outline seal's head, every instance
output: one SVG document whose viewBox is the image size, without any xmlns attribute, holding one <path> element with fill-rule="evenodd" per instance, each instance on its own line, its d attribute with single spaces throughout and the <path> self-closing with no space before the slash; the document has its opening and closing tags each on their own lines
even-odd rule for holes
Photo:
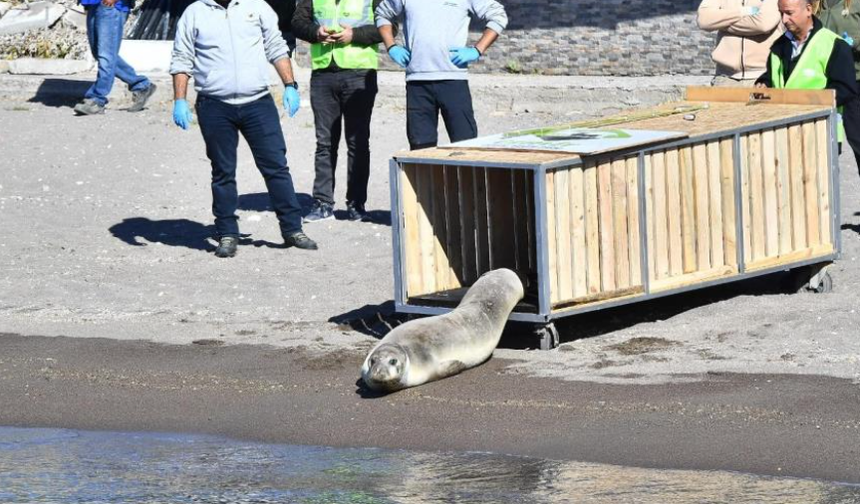
<svg viewBox="0 0 860 504">
<path fill-rule="evenodd" d="M 405 388 L 404 379 L 408 369 L 409 359 L 404 349 L 398 345 L 392 344 L 383 344 L 374 349 L 366 359 L 362 369 L 362 377 L 367 386 L 374 390 L 389 392 Z"/>
</svg>

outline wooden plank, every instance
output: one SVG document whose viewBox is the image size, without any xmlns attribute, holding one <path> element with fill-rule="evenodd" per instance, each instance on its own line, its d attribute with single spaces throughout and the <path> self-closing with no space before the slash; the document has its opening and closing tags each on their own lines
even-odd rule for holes
<svg viewBox="0 0 860 504">
<path fill-rule="evenodd" d="M 792 249 L 792 227 L 790 170 L 788 136 L 788 127 L 782 127 L 775 130 L 777 166 L 777 210 L 779 222 L 778 228 L 779 238 L 779 255 L 789 254 Z"/>
<path fill-rule="evenodd" d="M 791 185 L 790 189 L 791 197 L 792 231 L 792 250 L 807 249 L 806 226 L 806 208 L 804 200 L 803 173 L 803 144 L 801 127 L 797 125 L 789 126 L 788 142 L 789 146 L 789 163 L 790 171 L 789 176 Z"/>
<path fill-rule="evenodd" d="M 769 129 L 763 131 L 761 136 L 763 183 L 763 197 L 765 232 L 765 255 L 769 257 L 777 256 L 779 252 L 779 226 L 777 186 L 777 155 L 774 130 Z"/>
<path fill-rule="evenodd" d="M 671 277 L 658 281 L 651 285 L 651 291 L 656 292 L 692 286 L 706 282 L 733 275 L 736 271 L 734 267 L 730 266 L 723 266 L 712 270 L 699 271 L 684 275 L 680 277 Z"/>
<path fill-rule="evenodd" d="M 643 284 L 642 277 L 641 252 L 640 211 L 639 206 L 640 202 L 639 197 L 639 183 L 638 156 L 631 156 L 626 159 L 627 203 L 627 218 L 630 284 L 634 286 Z"/>
<path fill-rule="evenodd" d="M 707 146 L 703 142 L 693 146 L 693 178 L 695 207 L 696 253 L 696 269 L 702 271 L 711 269 L 710 247 L 711 243 L 709 199 L 710 194 L 707 155 Z"/>
<path fill-rule="evenodd" d="M 832 221 L 830 202 L 830 167 L 829 163 L 830 153 L 830 138 L 828 125 L 826 120 L 823 119 L 815 122 L 817 153 L 817 161 L 819 189 L 820 221 L 821 244 L 830 244 L 833 240 L 831 229 Z"/>
<path fill-rule="evenodd" d="M 511 189 L 513 196 L 514 238 L 516 253 L 516 271 L 520 272 L 528 276 L 530 262 L 529 259 L 529 234 L 527 200 L 525 192 L 526 188 L 526 178 L 530 174 L 524 170 L 511 170 L 510 175 Z"/>
<path fill-rule="evenodd" d="M 749 200 L 751 220 L 750 235 L 752 250 L 752 261 L 757 261 L 766 257 L 765 248 L 765 222 L 763 192 L 763 178 L 761 148 L 761 133 L 753 132 L 748 135 L 749 141 Z"/>
<path fill-rule="evenodd" d="M 724 249 L 723 204 L 721 174 L 722 169 L 720 144 L 719 140 L 707 143 L 707 161 L 709 197 L 710 248 L 711 252 L 711 266 L 715 268 L 725 264 Z"/>
<path fill-rule="evenodd" d="M 490 270 L 488 223 L 487 180 L 486 182 L 487 170 L 485 167 L 473 167 L 473 177 L 475 196 L 474 195 L 475 207 L 474 212 L 475 216 L 476 254 L 477 259 L 476 261 L 477 269 L 476 273 L 478 277 L 482 274 Z"/>
<path fill-rule="evenodd" d="M 431 219 L 434 235 L 434 261 L 435 291 L 451 290 L 452 284 L 449 279 L 451 267 L 446 247 L 449 241 L 447 229 L 446 200 L 446 182 L 445 178 L 446 166 L 434 166 L 431 172 L 431 196 L 433 203 L 433 207 Z"/>
<path fill-rule="evenodd" d="M 750 193 L 750 174 L 749 151 L 749 136 L 740 136 L 740 145 L 741 151 L 740 155 L 741 169 L 741 174 L 742 226 L 742 235 L 744 251 L 744 261 L 747 265 L 752 259 L 751 231 L 752 227 L 751 220 Z"/>
<path fill-rule="evenodd" d="M 626 164 L 623 159 L 616 159 L 612 161 L 611 170 L 612 214 L 613 237 L 615 256 L 615 273 L 616 289 L 624 289 L 630 286 L 629 239 L 627 213 L 628 209 L 627 202 L 627 181 Z"/>
<path fill-rule="evenodd" d="M 514 222 L 510 176 L 510 170 L 493 168 L 488 168 L 487 172 L 488 188 L 488 210 L 490 234 L 491 269 L 503 268 L 516 269 L 516 249 L 512 239 L 511 234 L 514 229 Z"/>
<path fill-rule="evenodd" d="M 815 133 L 815 126 L 813 122 L 804 122 L 801 127 L 803 139 L 804 173 L 803 177 L 804 183 L 804 196 L 806 211 L 807 242 L 809 246 L 821 245 L 820 224 L 818 174 L 817 164 L 818 160 Z"/>
<path fill-rule="evenodd" d="M 436 240 L 433 225 L 434 212 L 433 203 L 433 174 L 434 166 L 422 165 L 418 171 L 418 184 L 417 189 L 419 214 L 419 241 L 421 249 L 422 273 L 422 283 L 421 294 L 436 292 L 436 281 L 435 244 Z"/>
<path fill-rule="evenodd" d="M 555 178 L 555 172 L 550 171 L 546 173 L 546 194 L 547 236 L 546 243 L 548 254 L 548 271 L 550 286 L 550 298 L 551 304 L 555 305 L 560 301 L 559 290 L 559 285 L 557 249 L 557 228 Z"/>
<path fill-rule="evenodd" d="M 733 149 L 733 138 L 725 138 L 720 143 L 720 174 L 722 201 L 724 265 L 737 265 L 737 232 L 735 175 Z"/>
<path fill-rule="evenodd" d="M 691 147 L 682 147 L 679 154 L 681 185 L 681 226 L 683 246 L 683 273 L 689 273 L 697 270 L 696 249 L 695 201 L 694 168 Z"/>
<path fill-rule="evenodd" d="M 570 231 L 571 227 L 570 218 L 571 213 L 570 200 L 569 169 L 558 169 L 554 173 L 556 231 L 556 237 L 555 244 L 549 244 L 555 247 L 557 252 L 556 261 L 558 272 L 558 296 L 560 301 L 566 301 L 573 297 L 572 277 L 573 275 Z"/>
<path fill-rule="evenodd" d="M 586 225 L 585 216 L 586 212 L 585 193 L 585 176 L 583 168 L 575 167 L 570 171 L 570 188 L 571 230 L 573 262 L 573 294 L 574 298 L 588 295 L 588 287 L 587 283 L 588 271 L 586 236 Z"/>
<path fill-rule="evenodd" d="M 830 244 L 822 244 L 794 251 L 786 255 L 772 258 L 767 258 L 752 265 L 747 270 L 751 272 L 774 267 L 785 266 L 787 267 L 800 262 L 809 260 L 818 257 L 829 255 L 834 253 L 834 247 Z"/>
<path fill-rule="evenodd" d="M 405 266 L 406 276 L 406 291 L 407 297 L 424 294 L 422 273 L 423 263 L 421 256 L 420 223 L 417 190 L 418 180 L 418 171 L 415 164 L 403 164 L 400 180 L 401 184 L 401 201 L 403 216 L 403 244 L 404 256 L 402 260 Z"/>
<path fill-rule="evenodd" d="M 646 231 L 646 245 L 648 253 L 648 261 L 649 281 L 656 279 L 657 271 L 655 258 L 654 221 L 654 186 L 653 163 L 652 161 L 653 153 L 648 153 L 643 158 L 644 165 L 645 189 L 645 205 L 646 213 L 645 217 Z"/>
<path fill-rule="evenodd" d="M 653 195 L 650 202 L 653 207 L 653 218 L 648 218 L 652 230 L 654 244 L 651 250 L 651 255 L 654 261 L 654 268 L 652 279 L 661 279 L 669 276 L 670 268 L 669 230 L 668 221 L 667 177 L 666 158 L 664 151 L 659 151 L 650 156 L 651 164 L 651 170 L 653 181 Z"/>
<path fill-rule="evenodd" d="M 599 218 L 601 290 L 606 291 L 616 290 L 616 256 L 614 235 L 613 216 L 612 183 L 612 163 L 604 162 L 597 166 Z"/>
<path fill-rule="evenodd" d="M 447 166 L 445 170 L 445 214 L 447 235 L 446 250 L 450 262 L 449 283 L 451 289 L 463 287 L 462 274 L 463 264 L 459 216 L 461 213 L 459 203 L 458 180 L 461 168 L 456 166 Z"/>
<path fill-rule="evenodd" d="M 680 152 L 676 149 L 666 150 L 666 196 L 668 213 L 667 217 L 669 252 L 669 276 L 676 276 L 683 273 L 683 237 L 681 217 L 681 171 Z"/>
<path fill-rule="evenodd" d="M 540 173 L 536 171 L 525 171 L 523 176 L 524 182 L 526 201 L 526 220 L 528 231 L 528 245 L 529 271 L 537 273 L 537 250 L 536 241 L 537 233 L 536 229 L 537 223 L 536 217 L 537 213 L 537 207 L 535 203 L 535 183 Z"/>
<path fill-rule="evenodd" d="M 761 102 L 762 105 L 779 104 L 806 105 L 821 105 L 831 107 L 835 106 L 835 92 L 831 90 L 796 90 L 774 89 L 722 88 L 691 86 L 686 89 L 686 100 L 691 101 L 726 102 L 739 102 L 743 103 L 754 102 Z M 762 97 L 751 99 L 753 93 Z"/>
<path fill-rule="evenodd" d="M 600 241 L 600 226 L 599 195 L 598 170 L 595 162 L 588 160 L 584 166 L 585 217 L 587 266 L 587 288 L 590 295 L 600 292 L 602 284 Z"/>
<path fill-rule="evenodd" d="M 477 251 L 476 246 L 477 241 L 475 224 L 477 219 L 475 211 L 476 201 L 475 203 L 474 169 L 470 167 L 461 167 L 458 171 L 458 176 L 459 222 L 462 264 L 462 273 L 463 283 L 468 285 L 474 282 L 478 277 Z"/>
</svg>

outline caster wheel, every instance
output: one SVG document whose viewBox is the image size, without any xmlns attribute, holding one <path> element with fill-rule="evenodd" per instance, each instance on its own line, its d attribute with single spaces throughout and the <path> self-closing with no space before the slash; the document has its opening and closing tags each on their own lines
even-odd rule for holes
<svg viewBox="0 0 860 504">
<path fill-rule="evenodd" d="M 559 334 L 554 324 L 550 322 L 550 324 L 539 326 L 535 329 L 535 333 L 538 338 L 539 348 L 542 350 L 550 350 L 559 347 Z"/>
<path fill-rule="evenodd" d="M 820 278 L 817 286 L 813 287 L 809 285 L 808 290 L 811 292 L 817 293 L 819 294 L 832 292 L 833 286 L 833 282 L 832 277 L 829 272 L 825 272 Z"/>
</svg>

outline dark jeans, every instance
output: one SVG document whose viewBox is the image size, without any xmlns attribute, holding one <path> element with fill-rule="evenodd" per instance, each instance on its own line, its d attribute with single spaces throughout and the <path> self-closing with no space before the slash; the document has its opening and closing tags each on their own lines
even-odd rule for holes
<svg viewBox="0 0 860 504">
<path fill-rule="evenodd" d="M 236 183 L 237 151 L 240 132 L 249 145 L 257 167 L 263 176 L 283 236 L 301 230 L 301 208 L 296 196 L 286 157 L 286 146 L 277 108 L 270 94 L 250 103 L 239 105 L 231 105 L 210 97 L 198 95 L 196 109 L 208 156 L 212 165 L 212 193 L 216 232 L 219 237 L 239 235 L 238 218 L 235 213 L 238 205 L 238 195 Z"/>
<path fill-rule="evenodd" d="M 119 56 L 119 52 L 123 36 L 123 28 L 128 14 L 114 7 L 107 7 L 101 4 L 86 6 L 87 19 L 86 17 L 88 39 L 91 52 L 98 64 L 98 70 L 96 80 L 86 93 L 85 98 L 91 99 L 102 105 L 106 105 L 115 77 L 126 83 L 131 91 L 139 91 L 149 88 L 150 82 L 146 77 L 136 74 L 135 70 Z"/>
<path fill-rule="evenodd" d="M 407 136 L 412 150 L 436 146 L 438 142 L 438 118 L 440 111 L 450 140 L 454 142 L 471 139 L 477 137 L 478 132 L 473 110 L 470 89 L 466 80 L 445 80 L 441 81 L 407 81 L 406 91 L 407 111 Z"/>
<path fill-rule="evenodd" d="M 311 104 L 314 115 L 316 132 L 315 173 L 313 195 L 316 199 L 334 205 L 335 174 L 342 126 L 345 130 L 348 160 L 347 165 L 347 201 L 363 205 L 367 199 L 367 188 L 370 171 L 370 159 L 369 142 L 371 117 L 377 91 L 377 75 L 375 70 L 343 70 L 334 72 L 318 71 L 312 72 L 310 84 Z"/>
</svg>

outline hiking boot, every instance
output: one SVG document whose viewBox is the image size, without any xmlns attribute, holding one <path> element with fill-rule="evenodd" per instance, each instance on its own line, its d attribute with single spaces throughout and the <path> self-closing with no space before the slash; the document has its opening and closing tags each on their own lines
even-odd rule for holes
<svg viewBox="0 0 860 504">
<path fill-rule="evenodd" d="M 126 110 L 130 112 L 135 112 L 142 111 L 145 107 L 148 100 L 156 91 L 157 87 L 153 82 L 148 87 L 142 90 L 132 92 L 132 105 Z"/>
<path fill-rule="evenodd" d="M 284 237 L 286 247 L 294 247 L 306 250 L 317 250 L 318 248 L 316 243 L 301 231 L 298 231 Z"/>
<path fill-rule="evenodd" d="M 103 114 L 105 110 L 105 105 L 103 105 L 90 98 L 85 99 L 74 107 L 74 112 L 79 115 L 90 115 Z"/>
<path fill-rule="evenodd" d="M 229 236 L 219 238 L 219 243 L 214 253 L 216 257 L 223 258 L 229 258 L 235 256 L 237 251 L 238 239 L 237 237 Z"/>
<path fill-rule="evenodd" d="M 367 213 L 363 204 L 360 204 L 351 202 L 347 202 L 347 220 L 354 221 L 366 221 L 370 219 Z"/>
<path fill-rule="evenodd" d="M 303 218 L 303 222 L 308 223 L 320 221 L 334 218 L 333 205 L 316 199 L 314 205 L 309 213 Z"/>
</svg>

